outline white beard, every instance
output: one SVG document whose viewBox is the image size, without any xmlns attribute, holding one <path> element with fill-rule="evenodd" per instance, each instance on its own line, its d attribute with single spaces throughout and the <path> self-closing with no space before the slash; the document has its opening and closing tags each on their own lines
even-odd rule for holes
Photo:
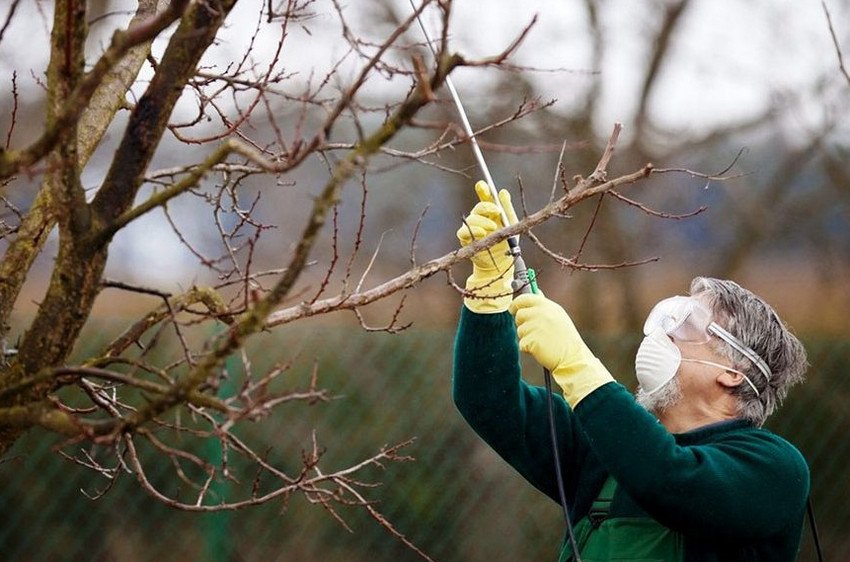
<svg viewBox="0 0 850 562">
<path fill-rule="evenodd" d="M 639 386 L 635 394 L 635 398 L 638 404 L 645 408 L 649 412 L 657 415 L 679 402 L 683 396 L 678 375 L 672 378 L 659 389 L 651 394 L 648 394 Z"/>
</svg>

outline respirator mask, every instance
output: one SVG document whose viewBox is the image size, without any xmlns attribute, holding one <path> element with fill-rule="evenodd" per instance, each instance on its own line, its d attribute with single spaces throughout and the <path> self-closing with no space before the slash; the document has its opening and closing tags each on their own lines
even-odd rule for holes
<svg viewBox="0 0 850 562">
<path fill-rule="evenodd" d="M 771 375 L 771 371 L 759 355 L 714 321 L 710 310 L 694 297 L 675 296 L 660 301 L 650 312 L 644 325 L 643 331 L 645 336 L 637 352 L 635 367 L 638 380 L 644 393 L 650 395 L 660 389 L 675 376 L 682 362 L 692 362 L 711 365 L 740 374 L 758 397 L 759 391 L 749 378 L 744 373 L 731 367 L 708 361 L 682 358 L 680 350 L 670 338 L 685 342 L 700 344 L 707 343 L 713 337 L 718 337 L 753 363 L 769 382 Z"/>
</svg>

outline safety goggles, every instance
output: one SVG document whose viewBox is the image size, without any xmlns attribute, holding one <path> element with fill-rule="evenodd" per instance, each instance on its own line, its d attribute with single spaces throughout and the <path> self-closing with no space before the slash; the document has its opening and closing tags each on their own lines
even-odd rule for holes
<svg viewBox="0 0 850 562">
<path fill-rule="evenodd" d="M 707 307 L 693 297 L 681 296 L 673 296 L 659 302 L 650 312 L 644 326 L 644 334 L 648 335 L 660 328 L 669 336 L 681 341 L 696 343 L 707 343 L 712 336 L 718 337 L 753 363 L 769 382 L 772 374 L 766 362 L 754 351 L 725 329 L 713 321 L 712 313 Z"/>
</svg>

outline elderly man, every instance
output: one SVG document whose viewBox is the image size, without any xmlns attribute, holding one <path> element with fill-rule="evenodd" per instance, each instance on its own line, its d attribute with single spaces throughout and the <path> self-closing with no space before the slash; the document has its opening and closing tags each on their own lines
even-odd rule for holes
<svg viewBox="0 0 850 562">
<path fill-rule="evenodd" d="M 511 297 L 512 264 L 505 242 L 475 256 L 456 338 L 454 373 L 454 403 L 474 430 L 530 483 L 557 502 L 558 496 L 547 416 L 546 391 L 522 381 L 518 351 L 528 352 L 551 373 L 565 395 L 555 399 L 555 417 L 566 496 L 580 553 L 584 562 L 610 560 L 795 561 L 799 547 L 809 487 L 808 467 L 796 447 L 761 426 L 788 392 L 789 387 L 803 379 L 806 363 L 804 348 L 763 300 L 733 282 L 706 278 L 694 278 L 688 295 L 661 300 L 650 312 L 635 362 L 639 386 L 636 397 L 617 383 L 584 343 L 564 309 L 540 294 Z M 457 231 L 463 245 L 499 229 L 499 212 L 481 185 L 476 187 L 481 201 Z M 573 551 L 565 540 L 560 560 L 569 560 Z M 504 190 L 499 197 L 511 217 L 510 201 Z"/>
</svg>

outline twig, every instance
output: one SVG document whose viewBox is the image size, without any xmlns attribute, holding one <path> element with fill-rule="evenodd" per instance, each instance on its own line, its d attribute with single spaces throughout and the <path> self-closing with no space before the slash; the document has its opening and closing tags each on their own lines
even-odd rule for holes
<svg viewBox="0 0 850 562">
<path fill-rule="evenodd" d="M 12 109 L 10 123 L 5 142 L 5 149 L 8 150 L 11 144 L 11 140 L 16 124 L 16 118 L 18 107 L 17 72 L 15 69 L 12 75 L 12 93 L 13 107 Z M 16 0 L 11 9 L 10 15 L 10 19 L 17 6 L 19 0 Z M 2 36 L 5 31 L 5 25 L 0 34 L 0 41 L 2 41 Z M 8 20 L 5 24 L 8 25 Z"/>
<path fill-rule="evenodd" d="M 749 176 L 752 173 L 739 173 L 731 175 L 724 175 L 732 167 L 730 166 L 718 175 L 719 174 L 710 174 L 699 172 L 685 168 L 655 168 L 654 173 L 662 174 L 673 173 L 683 173 L 692 176 L 692 177 L 705 179 L 711 181 L 726 181 Z"/>
<path fill-rule="evenodd" d="M 629 261 L 613 264 L 583 264 L 575 261 L 553 251 L 546 247 L 533 233 L 529 232 L 527 235 L 543 253 L 560 265 L 574 270 L 594 271 L 603 270 L 614 270 L 629 267 L 634 267 L 658 261 L 659 257 L 652 257 L 641 260 Z"/>
<path fill-rule="evenodd" d="M 353 310 L 362 328 L 368 332 L 386 332 L 392 334 L 397 334 L 407 329 L 414 324 L 411 322 L 400 325 L 396 325 L 401 314 L 407 295 L 403 295 L 388 324 L 382 327 L 374 327 L 367 324 L 359 308 L 354 308 Z"/>
<path fill-rule="evenodd" d="M 171 298 L 172 294 L 152 288 L 143 287 L 116 280 L 104 279 L 101 283 L 102 288 L 115 288 L 127 291 L 151 295 L 166 299 Z"/>
<path fill-rule="evenodd" d="M 821 0 L 821 4 L 826 17 L 830 33 L 836 52 L 839 64 L 839 68 L 846 81 L 850 86 L 850 75 L 845 67 L 843 55 L 832 20 L 831 15 L 827 6 L 825 0 Z"/>
<path fill-rule="evenodd" d="M 602 207 L 605 195 L 604 193 L 599 195 L 591 220 L 581 240 L 578 248 L 572 260 L 576 264 L 579 259 L 591 232 L 595 224 Z"/>
<path fill-rule="evenodd" d="M 339 205 L 335 205 L 333 209 L 332 218 L 332 238 L 331 242 L 332 250 L 332 254 L 330 262 L 315 294 L 309 302 L 314 303 L 325 291 L 329 283 L 339 258 L 339 221 Z"/>
<path fill-rule="evenodd" d="M 652 209 L 647 206 L 627 197 L 613 190 L 608 193 L 617 199 L 637 208 L 638 208 L 645 213 L 659 218 L 676 220 L 680 220 L 692 217 L 700 214 L 707 210 L 708 206 L 701 206 L 695 210 L 687 213 L 677 214 L 663 212 Z"/>
<path fill-rule="evenodd" d="M 416 267 L 416 244 L 421 226 L 425 216 L 430 208 L 430 204 L 427 204 L 421 213 L 414 228 L 413 234 L 412 234 L 410 247 L 409 254 L 409 259 L 411 266 Z"/>
<path fill-rule="evenodd" d="M 587 178 L 586 182 L 580 182 L 583 184 L 575 187 L 577 189 L 582 190 L 584 185 L 592 185 L 605 182 L 607 179 L 607 167 L 613 155 L 622 127 L 621 122 L 616 122 L 602 155 L 593 173 Z"/>
<path fill-rule="evenodd" d="M 354 290 L 355 293 L 359 292 L 368 274 L 371 270 L 380 251 L 384 238 L 388 231 L 384 231 L 381 235 L 375 249 L 367 266 L 361 276 Z"/>
<path fill-rule="evenodd" d="M 360 180 L 361 190 L 360 213 L 358 219 L 358 224 L 354 239 L 353 247 L 346 266 L 343 282 L 343 286 L 346 287 L 351 276 L 354 262 L 363 242 L 363 233 L 366 221 L 366 207 L 368 196 L 368 186 L 366 182 L 366 176 L 365 171 L 361 175 L 361 182 Z"/>
<path fill-rule="evenodd" d="M 336 483 L 342 487 L 356 498 L 358 505 L 362 505 L 368 512 L 372 518 L 404 544 L 424 559 L 430 562 L 435 562 L 427 554 L 416 546 L 406 537 L 402 534 L 376 509 L 356 490 L 350 485 L 342 479 L 337 479 Z M 316 466 L 315 472 L 320 476 L 324 476 Z"/>
<path fill-rule="evenodd" d="M 564 155 L 567 145 L 567 140 L 565 139 L 562 146 L 557 163 L 551 191 L 550 194 L 549 203 L 554 202 L 557 189 L 559 181 L 562 177 L 563 173 L 563 159 Z"/>
</svg>

